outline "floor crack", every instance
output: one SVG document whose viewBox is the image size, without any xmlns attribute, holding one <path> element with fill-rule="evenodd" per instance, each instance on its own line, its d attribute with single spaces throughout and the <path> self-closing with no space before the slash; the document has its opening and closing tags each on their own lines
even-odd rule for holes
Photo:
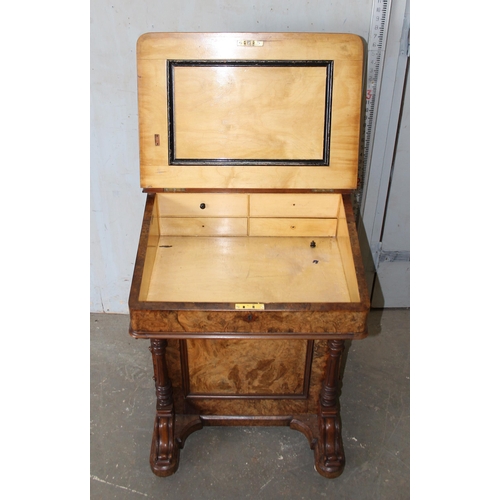
<svg viewBox="0 0 500 500">
<path fill-rule="evenodd" d="M 90 474 L 91 479 L 95 480 L 102 483 L 110 485 L 116 487 L 142 495 L 148 497 L 148 495 L 126 487 L 112 483 L 99 478 L 97 476 L 91 475 Z"/>
</svg>

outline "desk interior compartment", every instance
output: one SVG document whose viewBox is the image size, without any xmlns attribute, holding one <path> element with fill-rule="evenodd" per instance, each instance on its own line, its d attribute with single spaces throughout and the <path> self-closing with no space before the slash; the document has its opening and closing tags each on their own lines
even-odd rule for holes
<svg viewBox="0 0 500 500">
<path fill-rule="evenodd" d="M 147 302 L 232 303 L 347 303 L 360 301 L 356 275 L 343 200 L 341 194 L 246 194 L 160 193 L 155 196 L 150 217 L 145 272 L 141 285 L 140 299 Z"/>
</svg>

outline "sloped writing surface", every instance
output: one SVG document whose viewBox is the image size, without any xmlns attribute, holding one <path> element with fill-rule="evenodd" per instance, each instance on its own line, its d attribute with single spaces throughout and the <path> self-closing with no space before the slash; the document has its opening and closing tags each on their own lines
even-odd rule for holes
<svg viewBox="0 0 500 500">
<path fill-rule="evenodd" d="M 142 188 L 179 189 L 356 189 L 359 147 L 362 92 L 363 42 L 357 35 L 314 33 L 149 33 L 140 37 L 137 48 L 139 132 L 141 184 Z M 223 75 L 223 65 L 227 79 L 230 72 L 243 90 L 243 97 L 230 92 L 230 84 L 222 85 L 224 92 L 218 93 L 217 88 L 194 90 L 190 85 L 205 83 L 201 71 L 212 71 Z M 244 103 L 236 121 L 229 111 L 233 100 Z M 225 112 L 220 116 L 212 115 L 205 107 L 218 103 Z M 186 71 L 198 72 L 192 84 Z M 189 96 L 181 99 L 179 91 L 190 92 Z M 251 108 L 252 101 L 260 108 L 259 113 Z M 260 80 L 261 86 L 245 85 Z M 331 112 L 328 102 L 331 84 Z M 249 88 L 251 98 L 244 98 Z M 168 81 L 170 70 L 175 77 Z"/>
</svg>

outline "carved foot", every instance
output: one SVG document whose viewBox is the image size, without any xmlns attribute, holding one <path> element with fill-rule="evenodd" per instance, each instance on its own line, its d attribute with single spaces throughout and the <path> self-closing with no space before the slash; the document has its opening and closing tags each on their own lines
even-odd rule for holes
<svg viewBox="0 0 500 500">
<path fill-rule="evenodd" d="M 323 413 L 319 418 L 319 437 L 318 442 L 315 448 L 315 467 L 318 473 L 323 476 L 329 478 L 335 478 L 342 474 L 345 464 L 345 458 L 341 433 L 341 423 L 339 414 L 333 414 L 329 416 Z"/>
<path fill-rule="evenodd" d="M 175 437 L 175 417 L 171 414 L 158 412 L 155 421 L 150 458 L 150 463 L 152 471 L 157 475 L 163 477 L 171 475 L 177 471 L 179 464 L 179 447 Z"/>
</svg>

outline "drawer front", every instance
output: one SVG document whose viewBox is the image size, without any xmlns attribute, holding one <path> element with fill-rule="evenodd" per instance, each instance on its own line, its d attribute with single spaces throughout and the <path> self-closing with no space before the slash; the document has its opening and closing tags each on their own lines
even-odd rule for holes
<svg viewBox="0 0 500 500">
<path fill-rule="evenodd" d="M 161 234 L 167 236 L 247 236 L 247 218 L 190 218 L 178 217 L 174 218 L 162 217 L 160 220 L 160 226 Z"/>
<path fill-rule="evenodd" d="M 246 217 L 248 212 L 248 195 L 244 194 L 208 193 L 162 193 L 158 195 L 159 217 Z"/>
<path fill-rule="evenodd" d="M 338 213 L 340 198 L 340 194 L 326 193 L 286 194 L 250 194 L 250 217 L 285 217 L 292 218 L 296 217 L 329 218 L 336 218 Z"/>
<path fill-rule="evenodd" d="M 299 218 L 295 219 L 289 218 L 254 218 L 249 220 L 249 236 L 300 236 L 304 237 L 309 236 L 336 236 L 337 219 L 313 219 Z"/>
</svg>

